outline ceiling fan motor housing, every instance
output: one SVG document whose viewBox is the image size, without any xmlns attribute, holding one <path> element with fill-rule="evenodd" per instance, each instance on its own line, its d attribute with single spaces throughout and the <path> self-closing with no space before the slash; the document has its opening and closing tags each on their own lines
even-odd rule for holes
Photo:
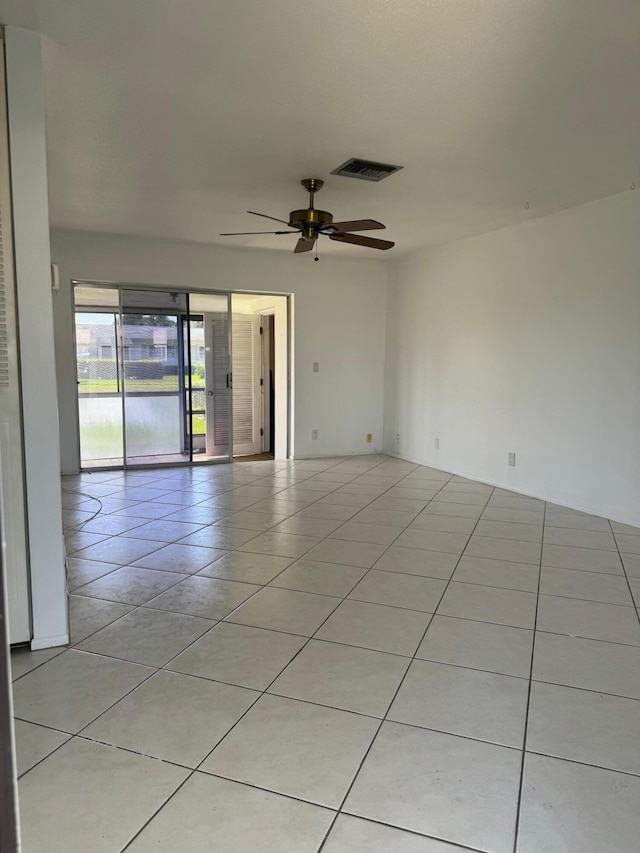
<svg viewBox="0 0 640 853">
<path fill-rule="evenodd" d="M 301 229 L 304 236 L 310 239 L 315 239 L 319 230 L 331 225 L 333 221 L 333 216 L 330 212 L 326 211 L 309 208 L 310 209 L 293 210 L 289 216 L 289 226 L 296 228 Z"/>
</svg>

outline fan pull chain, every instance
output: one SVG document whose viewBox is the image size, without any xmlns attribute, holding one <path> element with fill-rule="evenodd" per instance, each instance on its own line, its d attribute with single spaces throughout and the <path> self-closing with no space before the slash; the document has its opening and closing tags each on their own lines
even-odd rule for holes
<svg viewBox="0 0 640 853">
<path fill-rule="evenodd" d="M 314 261 L 319 261 L 318 252 L 318 246 L 319 240 L 318 236 L 316 236 L 315 247 L 315 254 Z"/>
</svg>

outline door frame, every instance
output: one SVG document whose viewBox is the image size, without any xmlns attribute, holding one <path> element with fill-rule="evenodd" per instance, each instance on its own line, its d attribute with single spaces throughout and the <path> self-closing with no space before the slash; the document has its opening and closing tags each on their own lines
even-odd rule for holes
<svg viewBox="0 0 640 853">
<path fill-rule="evenodd" d="M 156 291 L 182 294 L 186 295 L 189 316 L 189 295 L 215 295 L 227 297 L 231 330 L 232 302 L 232 294 L 255 296 L 266 296 L 286 298 L 286 449 L 284 458 L 291 459 L 293 454 L 293 426 L 294 422 L 293 403 L 293 375 L 294 371 L 293 356 L 293 294 L 281 292 L 243 289 L 204 289 L 200 287 L 187 287 L 168 284 L 154 284 L 92 279 L 80 279 L 72 278 L 71 283 L 70 294 L 72 325 L 72 340 L 74 356 L 74 383 L 77 369 L 77 346 L 75 322 L 76 305 L 75 298 L 75 287 L 101 288 L 118 289 L 118 304 L 121 317 L 121 290 Z M 123 449 L 123 465 L 88 467 L 81 467 L 80 430 L 77 384 L 75 384 L 76 392 L 74 396 L 78 470 L 84 472 L 118 470 L 143 470 L 151 466 L 147 465 L 127 464 Z M 231 463 L 233 459 L 232 413 L 229 457 L 222 459 L 193 460 L 191 453 L 189 461 L 169 462 L 157 463 L 163 467 L 199 466 Z M 232 358 L 232 336 L 230 331 L 229 340 L 229 360 Z"/>
</svg>

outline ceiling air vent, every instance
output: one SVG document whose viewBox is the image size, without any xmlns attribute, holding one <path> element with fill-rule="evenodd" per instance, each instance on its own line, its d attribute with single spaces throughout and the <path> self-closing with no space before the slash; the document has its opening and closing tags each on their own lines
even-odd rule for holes
<svg viewBox="0 0 640 853">
<path fill-rule="evenodd" d="M 351 158 L 330 174 L 360 179 L 373 182 L 378 182 L 403 168 L 402 166 L 397 166 L 354 158 Z"/>
</svg>

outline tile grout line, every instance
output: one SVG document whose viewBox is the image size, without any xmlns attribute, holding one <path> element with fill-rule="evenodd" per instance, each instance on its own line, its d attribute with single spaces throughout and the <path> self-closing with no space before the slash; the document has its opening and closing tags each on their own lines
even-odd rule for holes
<svg viewBox="0 0 640 853">
<path fill-rule="evenodd" d="M 640 621 L 640 613 L 636 604 L 634 595 L 622 555 L 619 549 L 618 543 L 610 521 L 609 522 L 616 545 L 618 557 L 619 557 L 624 575 L 630 595 L 632 604 L 635 610 L 638 621 Z"/>
<path fill-rule="evenodd" d="M 383 725 L 387 720 L 388 714 L 396 698 L 404 683 L 418 651 L 426 635 L 450 584 L 455 570 L 455 566 L 452 573 L 444 588 L 432 615 L 421 637 L 402 677 L 388 705 L 385 713 L 359 765 L 337 811 L 336 815 L 316 853 L 321 853 L 339 816 L 344 813 L 343 810 L 347 800 L 358 778 L 366 760 L 378 737 Z M 462 558 L 464 550 L 457 559 L 456 567 Z M 467 545 L 473 534 L 473 530 L 467 540 Z M 480 520 L 478 517 L 474 530 Z"/>
<path fill-rule="evenodd" d="M 540 597 L 540 588 L 542 573 L 543 547 L 541 547 L 540 562 L 538 580 L 538 587 L 533 626 L 533 633 L 527 697 L 524 720 L 524 728 L 522 741 L 520 773 L 515 817 L 513 849 L 513 853 L 517 853 L 523 793 L 527 739 L 531 701 L 536 643 L 536 636 Z M 546 503 L 545 501 L 543 515 L 546 520 Z M 543 533 L 543 544 L 544 542 L 544 531 Z"/>
</svg>

